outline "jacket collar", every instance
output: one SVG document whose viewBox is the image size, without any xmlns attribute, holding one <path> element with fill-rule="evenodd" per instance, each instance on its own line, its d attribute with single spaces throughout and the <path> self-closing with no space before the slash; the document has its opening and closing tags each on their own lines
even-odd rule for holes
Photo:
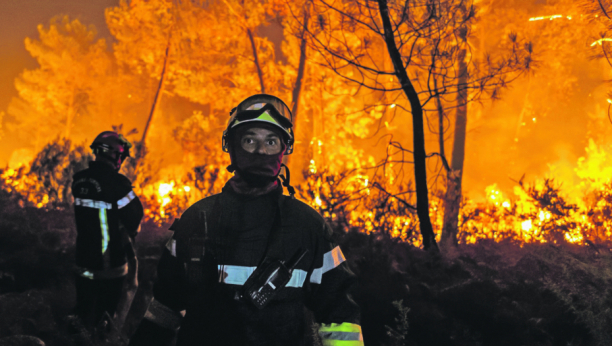
<svg viewBox="0 0 612 346">
<path fill-rule="evenodd" d="M 222 192 L 228 192 L 233 194 L 254 197 L 270 194 L 281 195 L 283 191 L 282 187 L 278 179 L 272 182 L 264 187 L 252 187 L 247 184 L 244 180 L 239 177 L 239 175 L 236 175 L 229 180 L 227 182 L 223 188 Z"/>
</svg>

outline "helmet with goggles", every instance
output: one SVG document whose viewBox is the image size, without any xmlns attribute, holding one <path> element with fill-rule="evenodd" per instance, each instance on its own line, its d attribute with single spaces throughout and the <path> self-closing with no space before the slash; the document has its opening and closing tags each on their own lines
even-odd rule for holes
<svg viewBox="0 0 612 346">
<path fill-rule="evenodd" d="M 95 138 L 90 147 L 93 151 L 95 155 L 101 155 L 115 160 L 119 158 L 123 161 L 125 158 L 130 156 L 130 150 L 133 145 L 121 135 L 113 131 L 104 131 Z"/>
<path fill-rule="evenodd" d="M 230 118 L 226 128 L 223 133 L 222 144 L 223 151 L 229 152 L 229 136 L 232 130 L 240 125 L 257 122 L 267 123 L 277 127 L 281 130 L 287 147 L 285 153 L 287 155 L 292 153 L 293 149 L 294 136 L 292 128 L 293 124 L 292 113 L 286 104 L 280 99 L 274 96 L 266 94 L 258 94 L 249 97 L 242 102 L 230 112 Z"/>
</svg>

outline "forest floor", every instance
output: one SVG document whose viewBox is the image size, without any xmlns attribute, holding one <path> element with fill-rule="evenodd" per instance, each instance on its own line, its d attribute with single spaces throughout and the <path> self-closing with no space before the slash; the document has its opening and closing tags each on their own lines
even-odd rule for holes
<svg viewBox="0 0 612 346">
<path fill-rule="evenodd" d="M 435 255 L 383 235 L 339 231 L 336 237 L 360 283 L 353 295 L 362 310 L 362 326 L 366 345 L 612 345 L 612 255 L 608 247 L 568 245 L 498 243 L 485 241 L 471 245 L 462 245 L 450 253 Z M 0 195 L 0 346 L 18 346 L 41 345 L 54 346 L 91 345 L 87 338 L 73 329 L 69 318 L 75 303 L 73 268 L 75 232 L 72 212 L 18 207 L 5 196 Z M 128 335 L 134 331 L 147 308 L 157 263 L 165 242 L 172 234 L 163 227 L 145 224 L 136 242 L 139 264 L 139 288 L 124 328 Z"/>
</svg>

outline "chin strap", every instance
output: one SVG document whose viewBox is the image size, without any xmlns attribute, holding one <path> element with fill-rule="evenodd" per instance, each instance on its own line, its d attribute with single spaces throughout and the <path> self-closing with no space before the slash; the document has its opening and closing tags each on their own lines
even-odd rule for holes
<svg viewBox="0 0 612 346">
<path fill-rule="evenodd" d="M 280 166 L 285 168 L 286 178 L 285 175 L 279 174 L 279 178 L 280 177 L 282 181 L 282 185 L 286 187 L 289 193 L 291 198 L 295 198 L 295 189 L 290 183 L 290 172 L 288 168 L 285 164 L 280 164 L 282 165 Z"/>
</svg>

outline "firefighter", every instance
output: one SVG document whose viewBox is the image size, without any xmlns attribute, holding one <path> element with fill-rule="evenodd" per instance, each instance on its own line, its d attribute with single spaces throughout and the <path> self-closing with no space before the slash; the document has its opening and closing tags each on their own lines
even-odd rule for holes
<svg viewBox="0 0 612 346">
<path fill-rule="evenodd" d="M 105 313 L 112 317 L 122 294 L 122 289 L 128 270 L 128 262 L 135 263 L 135 255 L 132 244 L 138 232 L 143 213 L 142 204 L 132 189 L 130 180 L 118 172 L 123 162 L 130 154 L 131 144 L 116 132 L 106 131 L 99 134 L 90 146 L 95 156 L 95 161 L 89 162 L 89 168 L 76 173 L 73 178 L 72 188 L 77 232 L 76 247 L 76 260 L 77 272 L 75 284 L 76 288 L 76 313 L 84 324 L 90 331 L 98 325 Z"/>
<path fill-rule="evenodd" d="M 166 245 L 158 266 L 158 279 L 153 288 L 153 298 L 143 319 L 129 345 L 169 345 L 176 335 L 176 346 L 205 345 L 303 345 L 311 328 L 305 325 L 304 307 L 308 308 L 320 326 L 318 333 L 325 345 L 363 345 L 358 308 L 348 293 L 356 281 L 339 247 L 331 242 L 331 228 L 314 209 L 293 197 L 294 191 L 289 182 L 289 172 L 280 176 L 283 156 L 293 152 L 292 114 L 284 102 L 271 95 L 260 94 L 249 97 L 232 110 L 222 141 L 222 149 L 230 154 L 231 163 L 227 170 L 234 173 L 220 193 L 203 199 L 188 208 L 172 227 L 174 234 Z M 291 196 L 284 195 L 282 185 L 286 186 Z"/>
</svg>

